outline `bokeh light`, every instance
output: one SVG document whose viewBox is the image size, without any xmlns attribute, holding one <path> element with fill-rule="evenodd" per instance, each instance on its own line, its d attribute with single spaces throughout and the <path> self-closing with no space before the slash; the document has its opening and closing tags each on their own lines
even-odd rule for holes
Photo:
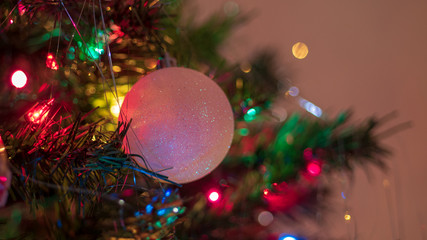
<svg viewBox="0 0 427 240">
<path fill-rule="evenodd" d="M 157 60 L 153 58 L 149 58 L 145 60 L 144 59 L 144 63 L 147 68 L 151 70 L 156 68 L 157 66 Z"/>
<path fill-rule="evenodd" d="M 244 116 L 244 120 L 247 122 L 249 122 L 253 121 L 256 117 L 257 113 L 261 111 L 262 110 L 258 107 L 254 107 L 256 108 L 252 108 L 248 110 Z"/>
<path fill-rule="evenodd" d="M 322 109 L 317 106 L 311 102 L 303 98 L 300 98 L 299 101 L 299 105 L 303 108 L 308 112 L 312 114 L 317 117 L 321 117 L 323 113 Z"/>
<path fill-rule="evenodd" d="M 385 188 L 390 186 L 390 182 L 386 179 L 383 180 L 383 185 Z"/>
<path fill-rule="evenodd" d="M 243 79 L 239 78 L 237 78 L 236 81 L 236 88 L 238 89 L 242 89 L 243 87 Z"/>
<path fill-rule="evenodd" d="M 299 88 L 295 86 L 293 86 L 289 88 L 288 93 L 289 95 L 295 97 L 299 95 Z"/>
<path fill-rule="evenodd" d="M 291 235 L 287 234 L 281 234 L 278 239 L 279 240 L 297 240 L 297 238 Z"/>
<path fill-rule="evenodd" d="M 51 69 L 54 70 L 58 70 L 58 65 L 55 59 L 53 54 L 52 53 L 48 53 L 46 60 L 46 66 Z"/>
<path fill-rule="evenodd" d="M 287 118 L 288 114 L 286 109 L 282 107 L 276 106 L 272 108 L 271 111 L 272 116 L 273 116 L 279 120 L 281 122 L 285 121 Z"/>
<path fill-rule="evenodd" d="M 121 67 L 119 66 L 113 66 L 113 71 L 117 73 L 122 71 Z"/>
<path fill-rule="evenodd" d="M 351 216 L 347 210 L 344 216 L 344 218 L 347 222 L 351 220 Z"/>
<path fill-rule="evenodd" d="M 211 191 L 208 196 L 208 200 L 211 202 L 217 202 L 220 198 L 220 194 L 216 191 Z"/>
<path fill-rule="evenodd" d="M 303 156 L 305 160 L 312 160 L 313 156 L 313 153 L 311 148 L 306 148 L 305 150 L 304 148 L 303 155 Z"/>
<path fill-rule="evenodd" d="M 261 211 L 263 212 L 259 213 L 257 220 L 258 220 L 259 224 L 263 226 L 267 226 L 273 222 L 274 218 L 273 214 L 271 212 L 267 211 Z"/>
<path fill-rule="evenodd" d="M 240 66 L 241 71 L 245 73 L 249 73 L 251 71 L 252 67 L 250 63 L 248 62 L 243 62 Z"/>
<path fill-rule="evenodd" d="M 307 169 L 308 173 L 312 175 L 313 176 L 318 176 L 321 172 L 321 168 L 319 164 L 315 162 L 311 162 L 307 165 Z"/>
<path fill-rule="evenodd" d="M 269 190 L 268 189 L 264 189 L 263 193 L 266 197 L 269 193 Z"/>
<path fill-rule="evenodd" d="M 239 135 L 244 136 L 248 136 L 249 134 L 249 129 L 245 128 L 241 128 L 237 130 L 239 134 Z"/>
<path fill-rule="evenodd" d="M 119 97 L 119 102 L 118 104 L 116 100 L 114 103 L 115 104 L 111 106 L 110 109 L 111 114 L 115 117 L 118 117 L 120 113 L 120 106 L 122 105 L 124 98 L 125 97 Z"/>
<path fill-rule="evenodd" d="M 232 1 L 229 1 L 224 4 L 224 12 L 228 17 L 232 17 L 236 16 L 239 12 L 240 11 L 239 6 L 236 2 Z"/>
<path fill-rule="evenodd" d="M 308 54 L 308 48 L 306 44 L 302 42 L 298 42 L 294 44 L 292 48 L 292 52 L 295 58 L 300 59 L 305 59 Z"/>
<path fill-rule="evenodd" d="M 12 85 L 16 87 L 17 88 L 22 88 L 26 85 L 27 81 L 27 77 L 25 73 L 19 69 L 12 74 L 11 81 Z"/>
<path fill-rule="evenodd" d="M 286 143 L 290 145 L 293 144 L 294 140 L 294 138 L 292 134 L 288 133 L 286 136 Z"/>
</svg>

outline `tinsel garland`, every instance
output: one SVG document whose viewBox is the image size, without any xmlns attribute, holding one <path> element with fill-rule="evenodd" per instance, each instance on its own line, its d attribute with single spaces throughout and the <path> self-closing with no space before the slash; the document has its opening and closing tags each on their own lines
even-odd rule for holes
<svg viewBox="0 0 427 240">
<path fill-rule="evenodd" d="M 162 238 L 171 234 L 179 216 L 184 211 L 177 192 L 165 186 L 164 190 L 159 180 L 168 181 L 166 177 L 138 166 L 133 159 L 138 156 L 124 154 L 121 148 L 123 138 L 128 128 L 129 124 L 120 124 L 116 131 L 110 133 L 103 131 L 101 121 L 93 123 L 84 123 L 88 114 L 72 119 L 71 116 L 63 117 L 58 116 L 54 106 L 48 105 L 48 110 L 39 114 L 37 119 L 32 118 L 16 123 L 14 130 L 1 132 L 9 157 L 9 161 L 13 174 L 13 179 L 10 191 L 10 208 L 14 208 L 12 202 L 24 201 L 29 208 L 22 213 L 35 213 L 37 217 L 24 216 L 23 221 L 37 221 L 41 219 L 52 224 L 50 230 L 44 228 L 36 229 L 24 229 L 30 226 L 28 222 L 21 227 L 18 223 L 13 229 L 20 229 L 19 234 L 35 234 L 40 231 L 54 239 L 58 236 L 84 236 L 92 231 L 100 235 L 117 236 L 128 235 L 151 239 Z M 33 117 L 39 106 L 45 106 L 48 102 L 41 102 L 24 115 Z M 13 237 L 14 233 L 9 233 L 8 238 Z"/>
</svg>

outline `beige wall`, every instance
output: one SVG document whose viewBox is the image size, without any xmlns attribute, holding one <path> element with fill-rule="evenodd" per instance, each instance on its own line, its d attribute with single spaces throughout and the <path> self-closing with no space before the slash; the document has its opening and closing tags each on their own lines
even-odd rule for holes
<svg viewBox="0 0 427 240">
<path fill-rule="evenodd" d="M 276 49 L 284 66 L 291 70 L 292 80 L 300 89 L 303 96 L 333 115 L 340 110 L 350 108 L 354 110 L 356 119 L 362 119 L 373 114 L 381 116 L 395 110 L 400 114 L 395 123 L 411 120 L 413 124 L 412 128 L 389 138 L 383 141 L 394 151 L 394 155 L 387 160 L 391 170 L 386 174 L 371 169 L 370 179 L 361 171 L 357 172 L 354 185 L 347 190 L 348 202 L 354 221 L 349 224 L 343 224 L 344 202 L 339 196 L 342 189 L 340 181 L 344 181 L 344 187 L 350 184 L 341 177 L 336 177 L 336 190 L 333 210 L 322 212 L 326 219 L 324 227 L 316 229 L 308 220 L 297 227 L 292 226 L 287 229 L 307 229 L 327 240 L 333 236 L 339 239 L 382 239 L 427 239 L 427 161 L 426 156 L 427 144 L 427 1 L 415 0 L 402 1 L 390 0 L 269 0 L 262 1 L 248 0 L 236 0 L 241 12 L 253 11 L 253 19 L 234 32 L 223 52 L 231 60 L 244 60 L 257 49 L 266 46 Z M 209 1 L 194 0 L 201 18 L 214 11 L 222 11 L 224 0 Z M 290 51 L 292 44 L 299 41 L 305 42 L 309 48 L 309 56 L 303 60 L 294 59 Z M 383 180 L 387 180 L 391 183 L 389 188 L 384 187 Z M 280 229 L 286 230 L 286 226 L 279 226 Z"/>
</svg>

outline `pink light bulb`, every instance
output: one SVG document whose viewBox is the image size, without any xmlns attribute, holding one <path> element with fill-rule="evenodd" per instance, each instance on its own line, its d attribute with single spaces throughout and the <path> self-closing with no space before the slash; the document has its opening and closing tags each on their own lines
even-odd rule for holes
<svg viewBox="0 0 427 240">
<path fill-rule="evenodd" d="M 319 164 L 312 162 L 307 165 L 307 169 L 308 173 L 309 173 L 313 176 L 318 176 L 321 172 L 321 168 Z"/>
</svg>

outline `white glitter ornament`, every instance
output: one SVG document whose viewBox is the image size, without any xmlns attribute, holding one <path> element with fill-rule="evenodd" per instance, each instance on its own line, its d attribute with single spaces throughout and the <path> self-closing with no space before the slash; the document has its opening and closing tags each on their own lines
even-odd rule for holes
<svg viewBox="0 0 427 240">
<path fill-rule="evenodd" d="M 173 67 L 155 71 L 141 78 L 127 94 L 122 105 L 119 121 L 124 118 L 128 120 L 133 119 L 125 140 L 125 151 L 143 156 L 148 163 L 151 170 L 158 172 L 169 177 L 169 180 L 179 183 L 187 183 L 199 179 L 208 174 L 219 165 L 229 150 L 234 130 L 234 119 L 230 104 L 225 94 L 215 82 L 200 72 L 185 68 Z M 136 158 L 140 166 L 148 168 L 141 159 Z"/>
</svg>

